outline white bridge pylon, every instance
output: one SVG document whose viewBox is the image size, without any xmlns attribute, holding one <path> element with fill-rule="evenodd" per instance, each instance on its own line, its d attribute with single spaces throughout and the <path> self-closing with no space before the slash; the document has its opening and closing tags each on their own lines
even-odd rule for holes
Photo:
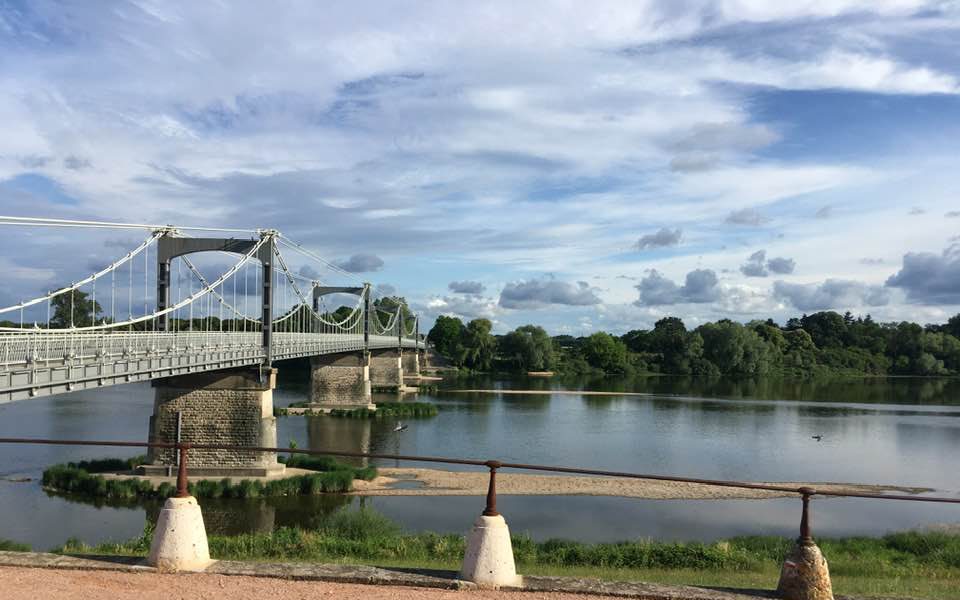
<svg viewBox="0 0 960 600">
<path fill-rule="evenodd" d="M 45 294 L 0 309 L 0 402 L 196 372 L 261 365 L 288 359 L 383 348 L 425 348 L 425 342 L 419 332 L 419 317 L 396 299 L 378 294 L 375 288 L 272 229 L 254 231 L 59 220 L 0 216 L 0 226 L 143 229 L 149 231 L 145 240 L 124 255 L 93 274 Z M 229 255 L 235 261 L 212 275 L 194 262 L 201 254 Z M 356 301 L 330 312 L 325 305 L 326 296 L 337 293 L 356 295 Z M 285 253 L 310 266 L 310 278 L 292 269 Z M 351 286 L 335 285 L 333 280 L 346 277 L 357 281 Z M 233 237 L 204 237 L 210 233 L 246 234 Z"/>
</svg>

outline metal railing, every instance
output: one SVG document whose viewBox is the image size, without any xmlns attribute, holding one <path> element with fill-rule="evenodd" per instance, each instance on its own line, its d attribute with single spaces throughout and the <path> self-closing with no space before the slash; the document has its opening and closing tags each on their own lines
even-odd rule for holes
<svg viewBox="0 0 960 600">
<path fill-rule="evenodd" d="M 175 497 L 188 497 L 188 459 L 190 450 L 229 450 L 239 452 L 265 452 L 417 462 L 484 467 L 489 469 L 489 477 L 484 516 L 497 516 L 496 473 L 502 469 L 530 470 L 555 473 L 676 482 L 712 486 L 771 491 L 797 494 L 802 500 L 802 511 L 799 541 L 812 542 L 809 508 L 811 498 L 817 496 L 960 504 L 960 498 L 822 490 L 807 486 L 793 486 L 737 481 L 579 468 L 518 463 L 494 460 L 458 459 L 458 458 L 309 449 L 209 444 L 88 440 L 66 440 L 23 438 L 0 438 L 0 444 L 18 444 L 121 447 L 176 449 L 179 456 Z"/>
</svg>

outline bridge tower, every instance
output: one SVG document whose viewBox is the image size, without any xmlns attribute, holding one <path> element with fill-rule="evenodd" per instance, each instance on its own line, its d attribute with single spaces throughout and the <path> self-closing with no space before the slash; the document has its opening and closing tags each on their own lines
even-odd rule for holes
<svg viewBox="0 0 960 600">
<path fill-rule="evenodd" d="M 361 287 L 348 287 L 326 286 L 315 283 L 312 292 L 313 311 L 320 313 L 320 301 L 323 296 L 339 293 L 361 296 L 364 310 L 363 331 L 363 349 L 349 353 L 318 355 L 310 358 L 311 373 L 310 396 L 310 409 L 317 410 L 364 408 L 373 409 L 370 361 L 370 297 L 370 284 L 365 284 Z"/>
<path fill-rule="evenodd" d="M 272 335 L 273 266 L 277 231 L 260 231 L 260 241 L 229 238 L 189 238 L 176 236 L 173 231 L 165 232 L 157 241 L 157 309 L 162 312 L 169 304 L 171 259 L 197 252 L 222 252 L 248 254 L 260 244 L 253 256 L 262 264 L 261 312 L 261 339 L 263 362 L 257 366 L 180 375 L 154 380 L 154 414 L 150 417 L 149 436 L 151 441 L 248 446 L 277 447 L 276 419 L 273 414 L 273 390 L 276 384 L 276 369 L 272 368 Z M 195 450 L 190 453 L 191 473 L 199 475 L 265 475 L 281 472 L 284 468 L 274 453 Z M 151 449 L 144 471 L 148 473 L 164 473 L 177 463 L 176 451 L 164 449 Z M 169 330 L 167 314 L 157 318 L 157 329 L 161 332 Z"/>
</svg>

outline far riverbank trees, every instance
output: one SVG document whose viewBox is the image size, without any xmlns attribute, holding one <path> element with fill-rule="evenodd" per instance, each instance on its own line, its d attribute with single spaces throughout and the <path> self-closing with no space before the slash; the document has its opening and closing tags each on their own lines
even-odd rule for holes
<svg viewBox="0 0 960 600">
<path fill-rule="evenodd" d="M 836 375 L 960 375 L 960 314 L 943 324 L 879 323 L 870 318 L 825 311 L 790 319 L 783 327 L 771 320 L 740 323 L 724 319 L 690 329 L 677 317 L 662 318 L 650 330 L 634 329 L 619 337 L 602 331 L 583 337 L 564 335 L 551 337 L 540 327 L 528 324 L 502 336 L 492 336 L 490 321 L 480 318 L 465 324 L 456 317 L 440 316 L 427 338 L 455 366 L 477 371 L 556 371 L 576 374 L 599 373 L 623 374 L 658 373 L 700 377 L 733 376 L 741 377 L 774 376 L 802 377 Z"/>
</svg>

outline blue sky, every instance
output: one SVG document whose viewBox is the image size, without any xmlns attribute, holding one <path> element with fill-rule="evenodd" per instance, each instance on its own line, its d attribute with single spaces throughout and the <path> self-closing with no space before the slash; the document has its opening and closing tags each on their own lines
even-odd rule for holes
<svg viewBox="0 0 960 600">
<path fill-rule="evenodd" d="M 904 0 L 779 3 L 749 0 L 590 2 L 361 2 L 213 3 L 133 1 L 89 3 L 0 1 L 0 214 L 279 229 L 331 260 L 370 270 L 356 275 L 397 289 L 431 320 L 438 314 L 491 318 L 500 332 L 533 321 L 558 334 L 648 327 L 664 315 L 678 315 L 692 325 L 711 319 L 779 319 L 820 309 L 849 310 L 884 320 L 942 321 L 960 310 L 960 173 L 960 3 Z M 61 232 L 7 230 L 0 242 L 0 266 L 10 279 L 0 298 L 8 301 L 75 280 L 137 241 L 127 234 L 65 235 Z"/>
</svg>

